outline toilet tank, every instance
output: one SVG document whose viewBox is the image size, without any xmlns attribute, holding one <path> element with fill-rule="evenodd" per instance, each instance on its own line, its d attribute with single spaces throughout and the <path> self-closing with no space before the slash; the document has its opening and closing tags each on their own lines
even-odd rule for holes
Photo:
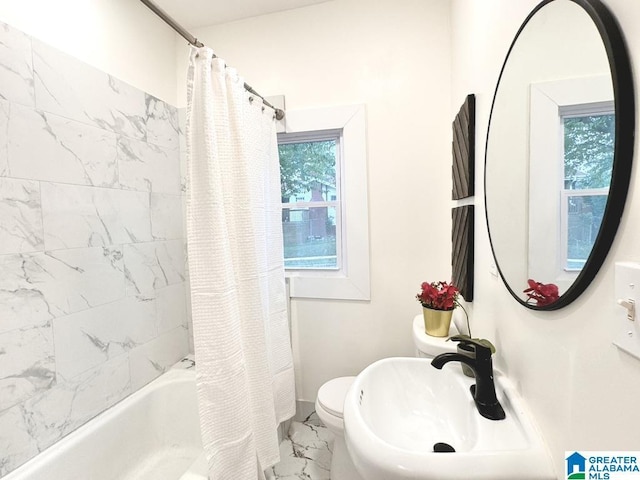
<svg viewBox="0 0 640 480">
<path fill-rule="evenodd" d="M 444 337 L 436 337 L 426 334 L 425 331 L 423 314 L 415 315 L 413 322 L 413 337 L 415 349 L 415 357 L 432 358 L 442 353 L 453 352 L 457 352 L 457 344 L 454 342 L 447 341 L 448 338 L 459 333 L 452 321 L 448 336 Z"/>
</svg>

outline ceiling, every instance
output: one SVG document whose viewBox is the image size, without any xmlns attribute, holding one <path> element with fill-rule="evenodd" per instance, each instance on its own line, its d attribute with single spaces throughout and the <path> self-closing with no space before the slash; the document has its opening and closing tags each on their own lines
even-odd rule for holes
<svg viewBox="0 0 640 480">
<path fill-rule="evenodd" d="M 167 13 L 182 26 L 187 29 L 212 25 L 287 10 L 324 2 L 328 0 L 154 0 L 154 3 Z"/>
</svg>

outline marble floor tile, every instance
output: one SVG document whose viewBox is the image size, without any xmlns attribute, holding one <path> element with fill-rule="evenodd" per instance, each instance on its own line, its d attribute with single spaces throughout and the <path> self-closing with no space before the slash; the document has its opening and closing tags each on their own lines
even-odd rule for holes
<svg viewBox="0 0 640 480">
<path fill-rule="evenodd" d="M 280 451 L 281 461 L 266 473 L 268 480 L 330 480 L 330 469 L 333 445 L 333 434 L 325 427 L 321 423 L 314 413 L 303 422 L 292 422 L 288 434 L 288 438 L 284 439 L 280 445 Z"/>
</svg>

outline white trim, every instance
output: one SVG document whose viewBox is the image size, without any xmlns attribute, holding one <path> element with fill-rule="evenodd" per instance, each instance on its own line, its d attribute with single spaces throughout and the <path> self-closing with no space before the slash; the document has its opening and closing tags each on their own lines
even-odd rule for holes
<svg viewBox="0 0 640 480">
<path fill-rule="evenodd" d="M 557 283 L 562 292 L 572 284 L 578 272 L 566 271 L 563 261 L 562 240 L 562 197 L 564 172 L 562 163 L 564 143 L 561 114 L 576 114 L 593 109 L 597 111 L 610 108 L 613 100 L 613 90 L 610 75 L 566 79 L 530 84 L 530 148 L 529 194 L 528 277 L 544 283 Z M 545 228 L 532 228 L 537 225 Z"/>
<path fill-rule="evenodd" d="M 358 300 L 370 300 L 370 279 L 367 176 L 366 135 L 365 109 L 363 105 L 353 105 L 286 112 L 286 133 L 295 133 L 342 129 L 341 175 L 342 233 L 342 263 L 340 271 L 316 270 L 299 270 L 287 271 L 286 275 L 290 280 L 290 293 L 292 298 L 312 298 Z"/>
</svg>

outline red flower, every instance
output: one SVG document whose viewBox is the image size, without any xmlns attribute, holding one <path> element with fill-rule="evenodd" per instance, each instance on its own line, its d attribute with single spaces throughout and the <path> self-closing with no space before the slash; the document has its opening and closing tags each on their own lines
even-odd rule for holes
<svg viewBox="0 0 640 480">
<path fill-rule="evenodd" d="M 523 291 L 528 297 L 527 302 L 534 299 L 536 302 L 536 306 L 544 306 L 552 304 L 559 299 L 559 291 L 557 285 L 552 283 L 548 284 L 543 284 L 529 278 L 528 283 L 529 287 Z"/>
<path fill-rule="evenodd" d="M 451 310 L 455 308 L 457 304 L 458 289 L 452 284 L 446 282 L 440 281 L 429 283 L 424 281 L 421 285 L 421 291 L 416 295 L 416 299 L 421 303 L 423 307 L 439 310 Z"/>
</svg>

